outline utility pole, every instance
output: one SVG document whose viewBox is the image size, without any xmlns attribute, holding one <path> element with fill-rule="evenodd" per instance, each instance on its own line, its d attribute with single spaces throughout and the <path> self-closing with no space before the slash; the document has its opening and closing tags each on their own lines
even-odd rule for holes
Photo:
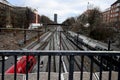
<svg viewBox="0 0 120 80">
<path fill-rule="evenodd" d="M 108 51 L 110 51 L 111 45 L 111 40 L 109 40 L 108 43 Z"/>
</svg>

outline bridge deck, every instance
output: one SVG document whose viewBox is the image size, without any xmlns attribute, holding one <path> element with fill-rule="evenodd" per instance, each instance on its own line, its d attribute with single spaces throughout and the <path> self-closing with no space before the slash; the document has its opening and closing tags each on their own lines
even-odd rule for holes
<svg viewBox="0 0 120 80">
<path fill-rule="evenodd" d="M 48 80 L 48 72 L 41 72 L 40 75 L 40 80 Z M 37 80 L 37 73 L 29 73 L 29 75 L 28 80 Z M 51 75 L 50 80 L 58 80 L 58 75 L 60 74 L 52 72 L 51 71 Z M 88 72 L 83 72 L 83 80 L 89 80 L 90 76 L 90 73 Z M 5 80 L 14 80 L 14 74 L 6 74 L 5 76 Z M 26 75 L 24 74 L 17 74 L 17 80 L 25 80 Z M 74 72 L 74 79 L 72 80 L 79 80 L 80 78 L 80 72 Z M 109 72 L 103 72 L 102 76 L 102 80 L 108 80 L 108 76 Z M 61 76 L 61 80 L 68 80 L 68 73 L 62 73 Z M 117 80 L 118 78 L 117 79 L 118 73 L 116 72 L 112 72 L 112 76 L 111 80 Z M 93 79 L 91 80 L 97 80 L 97 77 L 99 77 L 99 72 L 95 72 L 97 73 L 93 74 Z M 1 73 L 0 76 L 1 77 Z M 1 80 L 1 78 L 0 79 Z"/>
</svg>

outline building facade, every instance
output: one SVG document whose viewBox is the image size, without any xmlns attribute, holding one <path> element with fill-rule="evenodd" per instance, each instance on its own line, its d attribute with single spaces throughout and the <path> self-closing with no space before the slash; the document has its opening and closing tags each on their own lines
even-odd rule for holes
<svg viewBox="0 0 120 80">
<path fill-rule="evenodd" d="M 103 22 L 105 23 L 109 23 L 110 21 L 110 8 L 107 9 L 102 13 L 103 17 Z"/>
<path fill-rule="evenodd" d="M 106 23 L 112 23 L 112 26 L 115 27 L 119 27 L 120 29 L 120 0 L 118 0 L 112 4 L 110 8 L 106 9 L 102 14 L 103 14 L 103 22 Z"/>
<path fill-rule="evenodd" d="M 120 2 L 118 1 L 117 1 L 111 5 L 110 16 L 110 22 L 115 22 L 120 21 Z"/>
<path fill-rule="evenodd" d="M 31 23 L 36 23 L 36 14 L 37 16 L 37 20 L 38 18 L 37 22 L 40 23 L 40 15 L 35 13 L 34 10 L 30 9 L 32 8 L 24 7 L 19 7 L 11 5 L 10 3 L 5 0 L 0 0 L 0 28 L 7 28 L 5 27 L 9 28 L 7 27 L 20 28 L 28 28 Z"/>
<path fill-rule="evenodd" d="M 8 2 L 5 0 L 0 0 L 0 27 L 3 27 L 1 28 L 6 27 L 11 27 L 11 11 L 13 10 L 13 6 Z"/>
</svg>

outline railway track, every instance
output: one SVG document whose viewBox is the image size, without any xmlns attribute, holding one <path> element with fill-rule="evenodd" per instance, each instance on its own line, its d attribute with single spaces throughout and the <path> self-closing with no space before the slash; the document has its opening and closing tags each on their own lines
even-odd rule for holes
<svg viewBox="0 0 120 80">
<path fill-rule="evenodd" d="M 83 72 L 84 71 L 90 72 L 91 68 L 90 70 L 91 66 L 90 63 L 91 65 L 91 60 L 92 60 L 89 56 L 84 56 L 83 68 Z M 81 63 L 81 56 L 74 56 L 74 64 L 75 62 L 74 67 L 74 71 L 81 71 L 81 65 L 83 65 L 79 63 Z M 99 76 L 95 73 L 94 72 L 100 71 L 99 70 L 99 68 L 93 60 L 93 64 L 92 66 L 95 68 L 91 71 L 93 72 L 93 77 L 94 76 L 96 80 L 99 80 Z M 80 47 L 82 46 L 79 46 L 77 42 L 74 42 L 74 40 L 67 37 L 67 39 L 75 45 L 78 46 L 76 47 L 80 49 L 78 50 L 84 50 Z M 68 62 L 70 60 L 68 55 L 67 58 Z M 76 69 L 76 67 L 77 65 L 78 69 Z M 64 38 L 63 37 L 63 39 L 64 39 Z M 67 47 L 67 46 L 66 45 L 66 47 Z M 76 64 L 76 65 L 75 65 L 75 64 Z"/>
<path fill-rule="evenodd" d="M 63 50 L 75 50 L 76 49 L 75 46 L 71 43 L 67 41 L 67 38 L 62 34 L 63 37 L 61 37 L 61 43 L 63 45 Z M 77 62 L 76 58 L 74 58 L 74 62 L 75 64 L 74 64 L 74 67 L 75 68 L 74 71 L 80 71 L 81 68 L 81 66 L 80 66 L 80 62 Z M 64 57 L 65 60 L 64 60 L 66 64 L 69 64 L 70 59 L 69 59 L 69 56 Z M 69 71 L 69 66 L 68 65 L 66 65 L 67 71 Z M 70 46 L 71 45 L 71 47 Z M 68 42 L 68 43 L 67 42 Z M 69 45 L 70 44 L 70 45 Z"/>
<path fill-rule="evenodd" d="M 33 50 L 44 50 L 45 48 L 48 44 L 52 35 L 50 32 L 47 32 L 47 33 L 41 36 L 38 42 L 38 39 L 27 46 L 26 49 Z M 41 61 L 40 59 L 39 63 L 40 61 L 40 69 L 41 67 L 40 71 L 45 72 L 46 70 L 44 67 L 48 66 L 46 65 L 47 63 L 46 62 L 48 61 L 48 57 L 46 56 L 40 56 Z M 36 64 L 32 72 L 32 73 L 37 72 L 37 65 L 39 64 Z M 36 59 L 38 60 L 38 58 L 36 55 Z M 38 62 L 39 61 L 37 61 L 37 62 Z"/>
<path fill-rule="evenodd" d="M 50 65 L 50 67 L 51 72 L 56 72 L 56 60 L 55 56 L 50 56 L 50 57 L 47 64 L 46 72 L 47 70 L 47 73 Z M 49 43 L 49 50 L 55 50 L 54 43 L 54 32 L 53 32 L 50 38 Z M 49 60 L 50 60 L 51 63 L 49 65 Z"/>
<path fill-rule="evenodd" d="M 48 44 L 52 35 L 51 32 L 47 32 L 47 33 L 43 35 L 39 38 L 39 42 L 38 39 L 33 42 L 27 46 L 26 45 L 25 49 L 32 50 L 44 50 L 45 48 Z"/>
<path fill-rule="evenodd" d="M 72 44 L 71 45 L 72 46 L 74 50 L 81 50 L 77 48 L 73 45 L 75 44 L 70 43 L 72 42 L 67 41 L 68 39 L 66 41 L 66 37 L 65 39 L 64 36 L 60 39 L 63 39 L 61 40 L 61 44 L 62 44 L 64 49 L 62 50 L 71 50 L 71 49 L 68 44 Z M 81 56 L 74 56 L 74 71 L 81 71 L 81 64 L 82 66 L 81 61 Z M 84 61 L 85 59 L 83 66 L 83 71 L 91 72 L 90 71 L 90 69 L 91 59 L 86 56 L 84 56 Z M 68 64 L 70 60 L 69 56 L 65 56 L 67 57 L 64 57 L 64 60 L 66 64 Z M 69 71 L 69 67 L 70 66 L 66 65 L 67 71 Z M 95 66 L 95 69 L 92 71 L 97 71 L 99 70 L 95 70 L 99 68 Z M 93 65 L 96 65 L 94 62 Z M 67 42 L 67 43 L 66 44 L 66 42 Z M 85 63 L 85 61 L 86 61 L 86 62 Z M 94 75 L 95 75 L 95 74 L 94 73 Z"/>
</svg>

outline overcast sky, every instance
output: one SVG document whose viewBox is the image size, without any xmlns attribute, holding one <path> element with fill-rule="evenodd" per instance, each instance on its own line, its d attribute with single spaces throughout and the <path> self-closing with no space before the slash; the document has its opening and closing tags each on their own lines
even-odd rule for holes
<svg viewBox="0 0 120 80">
<path fill-rule="evenodd" d="M 109 7 L 110 7 L 111 4 L 117 0 L 8 0 L 11 4 L 19 6 L 28 6 L 34 8 L 36 8 L 38 11 L 40 15 L 45 15 L 49 17 L 49 18 L 53 20 L 54 13 L 57 13 L 58 15 L 58 21 L 59 23 L 62 22 L 69 17 L 74 17 L 79 15 L 84 12 L 87 8 L 88 2 L 93 5 L 96 6 L 98 6 L 102 11 Z"/>
</svg>

